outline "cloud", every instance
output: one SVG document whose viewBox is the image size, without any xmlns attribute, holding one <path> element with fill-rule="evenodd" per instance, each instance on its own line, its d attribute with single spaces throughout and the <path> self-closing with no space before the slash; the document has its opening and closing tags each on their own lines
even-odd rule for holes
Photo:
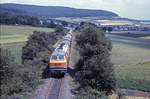
<svg viewBox="0 0 150 99">
<path fill-rule="evenodd" d="M 65 6 L 78 8 L 91 9 L 100 9 L 112 11 L 117 13 L 121 16 L 125 17 L 134 18 L 149 19 L 150 21 L 150 15 L 149 11 L 150 7 L 150 0 L 0 0 L 1 3 L 14 3 L 31 4 L 38 5 L 55 6 Z"/>
</svg>

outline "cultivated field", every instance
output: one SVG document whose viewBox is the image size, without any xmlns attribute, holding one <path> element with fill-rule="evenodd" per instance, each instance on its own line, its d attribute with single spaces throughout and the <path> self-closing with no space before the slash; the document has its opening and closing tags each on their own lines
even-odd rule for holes
<svg viewBox="0 0 150 99">
<path fill-rule="evenodd" d="M 150 49 L 142 48 L 133 46 L 128 44 L 121 43 L 117 42 L 119 43 L 113 43 L 112 56 L 112 62 L 116 65 L 121 65 L 134 64 L 141 63 L 145 62 L 150 61 Z"/>
<path fill-rule="evenodd" d="M 98 20 L 96 21 L 102 25 L 133 25 L 134 23 L 130 21 L 120 20 Z"/>
<path fill-rule="evenodd" d="M 140 63 L 136 65 L 125 65 L 121 66 L 117 65 L 115 66 L 115 70 L 117 79 L 117 83 L 119 87 L 124 88 L 138 90 L 149 91 L 150 93 L 150 62 L 146 62 L 144 63 Z"/>
<path fill-rule="evenodd" d="M 150 37 L 150 31 L 112 31 L 111 34 L 117 35 L 130 37 L 137 38 L 145 38 Z"/>
<path fill-rule="evenodd" d="M 115 70 L 117 81 L 118 86 L 122 88 L 131 89 L 139 90 L 150 91 L 150 85 L 149 87 L 150 81 L 150 50 L 145 48 L 136 47 L 131 45 L 120 43 L 118 42 L 119 43 L 114 42 L 116 43 L 113 43 L 112 58 L 111 58 L 113 63 L 114 63 Z"/>
<path fill-rule="evenodd" d="M 35 31 L 38 31 L 51 32 L 53 31 L 53 29 L 47 28 L 36 27 L 26 26 L 15 26 L 1 25 L 0 28 L 0 34 L 1 32 L 0 36 L 1 34 L 0 38 L 0 42 L 1 44 L 12 43 L 19 42 L 23 42 L 27 41 L 28 36 L 32 34 L 34 30 Z"/>
<path fill-rule="evenodd" d="M 15 62 L 19 63 L 20 64 L 21 62 L 22 48 L 30 35 L 34 32 L 32 31 L 37 31 L 50 32 L 54 31 L 53 29 L 49 28 L 34 27 L 28 26 L 15 26 L 1 25 L 0 28 L 0 47 L 4 49 L 8 49 L 10 50 L 12 55 L 14 58 Z"/>
</svg>

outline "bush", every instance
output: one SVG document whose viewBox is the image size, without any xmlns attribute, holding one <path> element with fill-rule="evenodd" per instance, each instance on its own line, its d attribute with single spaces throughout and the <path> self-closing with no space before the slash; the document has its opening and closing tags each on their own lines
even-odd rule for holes
<svg viewBox="0 0 150 99">
<path fill-rule="evenodd" d="M 52 46 L 56 40 L 57 39 L 53 38 L 53 33 L 47 33 L 34 31 L 36 32 L 32 33 L 34 34 L 30 36 L 28 41 L 27 42 L 26 46 L 23 47 L 23 52 L 22 57 L 23 61 L 26 60 L 34 60 L 32 59 L 37 56 L 35 55 L 39 52 L 43 51 L 47 51 L 47 50 L 51 52 L 52 50 Z"/>
<path fill-rule="evenodd" d="M 97 27 L 93 25 L 90 24 L 86 25 L 88 24 L 81 26 L 79 34 L 76 37 L 77 44 L 80 54 L 80 58 L 76 66 L 76 72 L 75 76 L 76 80 L 80 83 L 81 87 L 83 87 L 90 86 L 90 87 L 99 91 L 104 91 L 107 93 L 112 92 L 112 90 L 115 90 L 115 79 L 114 74 L 113 67 L 110 61 L 110 52 L 112 47 L 111 44 L 110 40 L 106 38 L 103 31 L 102 31 Z"/>
<path fill-rule="evenodd" d="M 36 87 L 32 87 L 34 86 L 32 85 L 37 86 L 37 83 L 39 83 L 38 79 L 39 75 L 38 76 L 36 70 L 32 68 L 33 66 L 28 64 L 22 65 L 15 64 L 10 58 L 11 58 L 11 52 L 10 54 L 9 50 L 1 50 L 1 62 L 0 66 L 1 70 L 1 98 L 4 99 L 28 99 L 31 91 Z M 4 59 L 8 59 L 7 61 Z M 25 98 L 22 98 L 23 97 Z"/>
<path fill-rule="evenodd" d="M 94 89 L 89 87 L 84 87 L 86 88 L 82 88 L 79 92 L 79 93 L 76 97 L 76 99 L 108 99 L 105 95 L 105 93 L 101 92 L 98 91 Z"/>
</svg>

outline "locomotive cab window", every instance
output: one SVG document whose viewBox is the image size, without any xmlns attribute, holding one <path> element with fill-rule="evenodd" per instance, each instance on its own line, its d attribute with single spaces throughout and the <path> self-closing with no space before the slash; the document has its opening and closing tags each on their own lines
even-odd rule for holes
<svg viewBox="0 0 150 99">
<path fill-rule="evenodd" d="M 64 60 L 64 55 L 53 55 L 51 58 L 51 60 Z"/>
<path fill-rule="evenodd" d="M 57 56 L 55 55 L 54 55 L 50 58 L 53 60 L 57 60 Z"/>
<path fill-rule="evenodd" d="M 59 60 L 64 60 L 64 55 L 59 55 Z"/>
</svg>

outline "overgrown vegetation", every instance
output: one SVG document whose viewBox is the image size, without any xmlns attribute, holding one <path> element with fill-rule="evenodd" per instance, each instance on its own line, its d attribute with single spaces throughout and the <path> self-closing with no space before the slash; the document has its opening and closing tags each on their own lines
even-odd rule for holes
<svg viewBox="0 0 150 99">
<path fill-rule="evenodd" d="M 44 68 L 45 69 L 46 67 L 48 62 L 48 58 L 51 53 L 53 49 L 53 43 L 54 45 L 61 36 L 65 34 L 64 28 L 63 30 L 62 27 L 58 27 L 60 28 L 56 28 L 56 31 L 52 33 L 38 32 L 37 31 L 32 34 L 29 38 L 28 42 L 27 43 L 23 49 L 23 57 L 22 55 L 23 60 L 23 64 L 19 65 L 13 62 L 10 52 L 6 50 L 2 51 L 2 49 L 0 50 L 1 52 L 0 62 L 1 61 L 0 67 L 1 69 L 0 74 L 2 75 L 1 78 L 1 98 L 4 99 L 29 99 L 33 90 L 41 83 L 42 73 Z"/>
<path fill-rule="evenodd" d="M 83 24 L 78 30 L 79 32 L 76 37 L 76 40 L 80 56 L 80 58 L 75 66 L 76 70 L 75 76 L 76 80 L 80 83 L 80 87 L 83 88 L 89 87 L 93 90 L 95 90 L 99 92 L 105 92 L 107 95 L 111 93 L 115 90 L 115 79 L 114 75 L 113 66 L 110 61 L 110 52 L 112 48 L 111 43 L 106 37 L 105 38 L 104 32 L 94 25 L 90 24 Z M 87 97 L 86 99 L 92 99 Z M 98 98 L 93 98 L 95 99 L 99 98 L 97 97 Z"/>
<path fill-rule="evenodd" d="M 35 67 L 34 70 L 32 66 L 30 63 L 27 63 L 23 65 L 19 65 L 13 62 L 13 58 L 9 50 L 4 50 L 2 49 L 0 50 L 1 56 L 0 60 L 1 62 L 0 66 L 1 70 L 0 72 L 1 76 L 1 99 L 25 99 L 29 98 L 30 94 L 29 94 L 34 88 L 35 90 L 36 85 L 40 83 L 39 78 L 40 77 L 36 71 Z"/>
</svg>

